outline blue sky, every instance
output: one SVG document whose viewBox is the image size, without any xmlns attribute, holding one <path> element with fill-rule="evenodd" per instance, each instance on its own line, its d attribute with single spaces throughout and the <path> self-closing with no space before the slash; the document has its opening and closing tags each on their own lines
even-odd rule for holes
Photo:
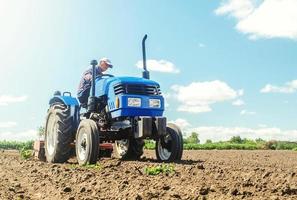
<svg viewBox="0 0 297 200">
<path fill-rule="evenodd" d="M 49 99 L 55 90 L 69 91 L 75 94 L 82 72 L 86 69 L 91 59 L 98 59 L 105 56 L 110 58 L 115 66 L 109 73 L 119 76 L 141 76 L 141 70 L 137 66 L 142 57 L 141 52 L 141 40 L 144 34 L 148 34 L 147 47 L 147 56 L 152 79 L 160 83 L 167 102 L 166 116 L 181 126 L 186 134 L 197 130 L 202 140 L 209 138 L 214 140 L 227 139 L 234 135 L 253 138 L 297 140 L 297 127 L 296 123 L 297 113 L 294 109 L 297 104 L 296 92 L 297 88 L 297 61 L 296 57 L 297 45 L 297 3 L 293 0 L 257 0 L 189 1 L 185 2 L 176 0 L 124 1 L 44 1 L 30 0 L 26 1 L 0 0 L 0 139 L 10 139 L 25 140 L 35 137 L 37 127 L 44 124 Z"/>
</svg>

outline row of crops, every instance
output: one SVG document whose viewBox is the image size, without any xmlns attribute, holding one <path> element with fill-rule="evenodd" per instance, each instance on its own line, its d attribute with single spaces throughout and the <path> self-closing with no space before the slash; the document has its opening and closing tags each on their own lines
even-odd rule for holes
<svg viewBox="0 0 297 200">
<path fill-rule="evenodd" d="M 239 142 L 234 142 L 226 141 L 206 143 L 202 144 L 196 143 L 189 143 L 185 142 L 184 145 L 184 149 L 187 150 L 210 150 L 214 149 L 221 150 L 225 149 L 250 150 L 262 149 L 281 150 L 297 150 L 297 142 L 275 141 L 261 141 L 245 140 L 247 141 Z M 5 141 L 0 141 L 0 149 L 14 149 L 18 150 L 25 149 L 33 149 L 33 141 L 20 142 L 16 141 L 7 141 L 3 140 Z M 146 140 L 145 143 L 145 149 L 155 149 L 155 142 L 151 140 Z"/>
<path fill-rule="evenodd" d="M 26 149 L 33 149 L 33 141 L 27 141 L 23 142 L 15 141 L 9 141 L 3 140 L 5 141 L 0 141 L 0 149 L 10 150 L 11 149 L 17 150 Z"/>
<path fill-rule="evenodd" d="M 184 149 L 187 150 L 233 150 L 231 149 L 238 150 L 293 150 L 297 151 L 297 142 L 281 141 L 271 140 L 273 141 L 261 141 L 245 140 L 247 141 L 239 142 L 222 141 L 218 142 L 210 142 L 202 144 L 198 143 L 189 143 L 185 142 L 184 145 Z M 151 150 L 155 149 L 155 142 L 148 139 L 145 143 L 145 148 L 147 149 L 151 149 Z"/>
</svg>

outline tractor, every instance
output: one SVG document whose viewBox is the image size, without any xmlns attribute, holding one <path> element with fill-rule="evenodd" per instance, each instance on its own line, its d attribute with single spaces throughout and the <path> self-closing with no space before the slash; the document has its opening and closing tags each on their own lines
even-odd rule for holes
<svg viewBox="0 0 297 200">
<path fill-rule="evenodd" d="M 103 74 L 96 77 L 95 68 L 97 64 L 96 60 L 91 61 L 92 71 L 92 82 L 88 99 L 87 105 L 81 105 L 75 97 L 72 97 L 70 92 L 63 93 L 56 91 L 49 102 L 49 107 L 46 118 L 44 142 L 36 146 L 44 146 L 46 161 L 52 163 L 62 163 L 67 161 L 71 156 L 76 155 L 79 165 L 94 164 L 102 156 L 113 156 L 120 159 L 137 160 L 142 156 L 146 138 L 155 141 L 155 150 L 157 159 L 161 162 L 173 162 L 181 160 L 183 152 L 183 140 L 182 133 L 179 127 L 171 123 L 167 123 L 166 117 L 163 116 L 165 102 L 160 89 L 160 85 L 157 82 L 150 80 L 150 75 L 146 65 L 146 52 L 145 43 L 147 36 L 146 34 L 142 40 L 143 68 L 142 77 L 115 77 L 109 74 Z"/>
</svg>

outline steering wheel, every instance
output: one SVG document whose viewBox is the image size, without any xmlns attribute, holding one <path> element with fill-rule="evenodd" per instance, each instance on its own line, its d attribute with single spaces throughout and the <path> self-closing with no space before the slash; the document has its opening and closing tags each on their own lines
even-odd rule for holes
<svg viewBox="0 0 297 200">
<path fill-rule="evenodd" d="M 97 76 L 96 77 L 96 78 L 109 77 L 115 77 L 113 75 L 109 74 L 102 74 Z"/>
</svg>

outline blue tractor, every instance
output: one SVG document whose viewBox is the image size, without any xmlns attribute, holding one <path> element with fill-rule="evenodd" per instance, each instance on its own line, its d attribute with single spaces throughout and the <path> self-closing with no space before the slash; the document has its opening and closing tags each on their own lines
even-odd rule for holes
<svg viewBox="0 0 297 200">
<path fill-rule="evenodd" d="M 144 69 L 142 78 L 134 77 L 115 77 L 106 73 L 95 78 L 95 66 L 98 64 L 96 60 L 90 61 L 93 69 L 92 85 L 88 102 L 84 109 L 74 97 L 68 92 L 61 93 L 56 92 L 49 102 L 50 106 L 46 118 L 44 147 L 45 151 L 46 161 L 53 163 L 60 163 L 65 162 L 75 153 L 80 165 L 91 164 L 96 163 L 99 158 L 104 155 L 113 155 L 120 159 L 140 159 L 143 153 L 144 143 L 145 139 L 155 140 L 156 145 L 155 150 L 157 159 L 162 162 L 171 162 L 181 160 L 183 149 L 183 140 L 181 130 L 175 125 L 166 121 L 166 117 L 163 117 L 164 107 L 165 103 L 158 83 L 149 79 L 149 72 L 146 66 L 146 62 L 145 41 L 148 35 L 145 35 L 142 41 L 143 63 Z"/>
</svg>

